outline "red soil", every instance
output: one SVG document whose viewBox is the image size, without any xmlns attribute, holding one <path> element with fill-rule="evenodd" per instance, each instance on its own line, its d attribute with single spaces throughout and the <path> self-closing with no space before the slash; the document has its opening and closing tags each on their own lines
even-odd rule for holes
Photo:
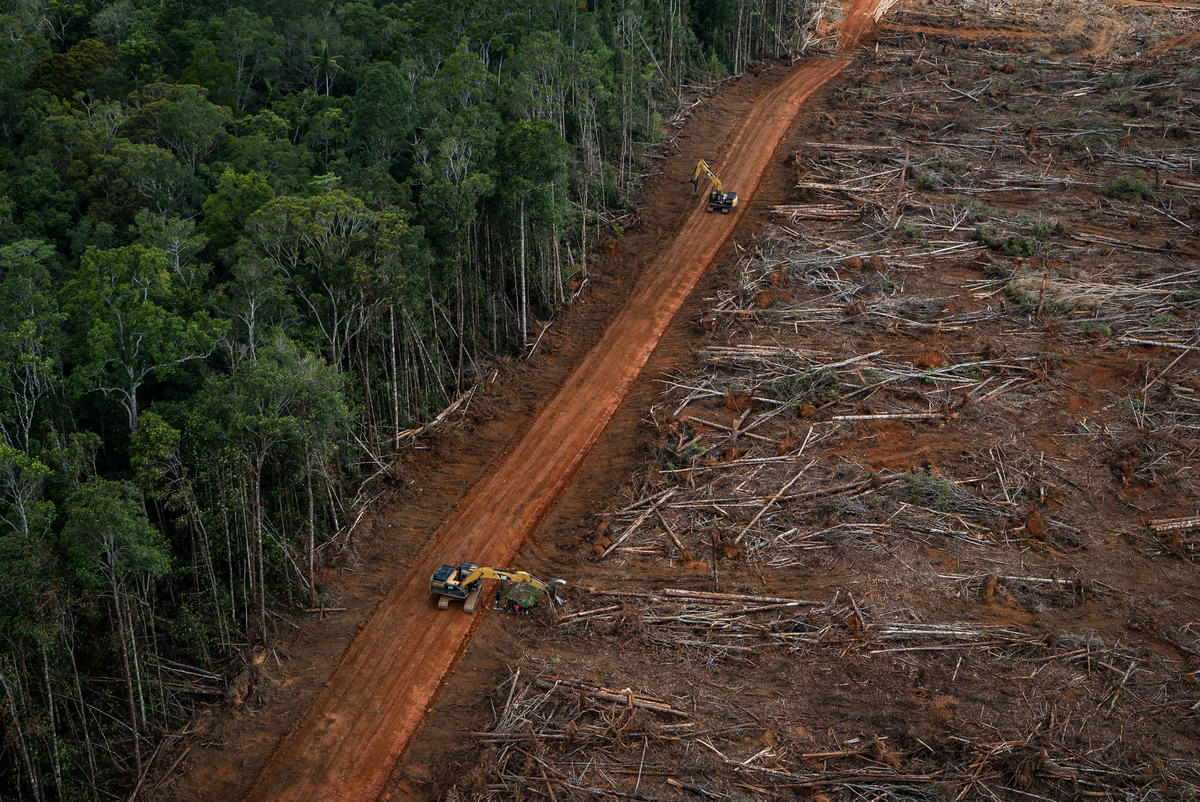
<svg viewBox="0 0 1200 802">
<path fill-rule="evenodd" d="M 622 313 L 529 426 L 524 437 L 506 452 L 426 545 L 408 573 L 391 591 L 359 633 L 321 695 L 276 750 L 249 795 L 255 800 L 375 799 L 442 682 L 464 648 L 476 618 L 439 611 L 429 602 L 428 577 L 439 564 L 461 558 L 492 565 L 507 565 L 562 492 L 615 412 L 672 318 L 745 214 L 775 151 L 795 119 L 804 100 L 848 64 L 845 60 L 813 59 L 801 63 L 755 104 L 718 167 L 728 184 L 738 188 L 741 204 L 729 217 L 706 215 L 704 203 L 696 204 L 677 239 L 645 273 Z"/>
</svg>

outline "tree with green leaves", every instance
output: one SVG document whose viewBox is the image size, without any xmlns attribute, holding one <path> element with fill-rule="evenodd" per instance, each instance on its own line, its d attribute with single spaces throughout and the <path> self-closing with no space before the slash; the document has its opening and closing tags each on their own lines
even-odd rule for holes
<svg viewBox="0 0 1200 802">
<path fill-rule="evenodd" d="M 197 227 L 198 233 L 206 238 L 209 248 L 213 251 L 220 251 L 233 245 L 242 232 L 246 221 L 255 211 L 274 196 L 272 188 L 261 174 L 254 171 L 244 174 L 226 168 L 221 174 L 214 189 L 200 207 L 203 217 Z"/>
<path fill-rule="evenodd" d="M 533 208 L 535 218 L 549 224 L 551 231 L 555 230 L 557 218 L 562 214 L 559 204 L 566 196 L 566 171 L 564 167 L 568 147 L 552 121 L 541 119 L 528 119 L 507 125 L 501 134 L 499 152 L 505 191 L 501 199 L 509 208 L 516 207 L 518 220 L 520 248 L 518 283 L 519 291 L 518 323 L 523 343 L 528 335 L 528 294 L 526 286 L 526 228 L 527 208 Z M 549 270 L 555 289 L 561 286 L 559 266 L 556 261 Z M 555 300 L 552 294 L 548 294 L 551 304 Z"/>
<path fill-rule="evenodd" d="M 364 151 L 364 155 L 369 162 L 387 166 L 409 147 L 409 140 L 413 132 L 411 111 L 415 100 L 412 84 L 404 78 L 399 68 L 390 62 L 373 62 L 364 69 L 361 87 L 354 100 L 353 108 L 352 131 Z"/>
<path fill-rule="evenodd" d="M 270 471 L 285 485 L 295 476 L 305 481 L 308 501 L 308 571 L 304 581 L 313 589 L 312 558 L 315 547 L 315 497 L 313 487 L 313 471 L 332 458 L 349 415 L 341 393 L 341 379 L 335 370 L 314 354 L 306 352 L 279 334 L 266 347 L 259 349 L 256 359 L 243 361 L 234 373 L 211 381 L 199 403 L 205 418 L 195 436 L 200 443 L 214 437 L 231 447 L 224 452 L 239 463 L 237 469 L 225 477 L 248 476 L 250 502 L 245 530 L 247 537 L 246 551 L 250 567 L 250 584 L 259 636 L 266 637 L 268 558 L 274 553 L 288 560 L 286 539 L 268 543 L 269 532 L 279 532 L 281 527 L 268 525 L 264 486 Z M 287 469 L 274 468 L 267 458 L 289 452 L 299 458 Z"/>
<path fill-rule="evenodd" d="M 94 478 L 80 486 L 68 499 L 61 539 L 74 581 L 82 594 L 103 594 L 120 655 L 127 696 L 129 720 L 137 775 L 142 772 L 141 732 L 145 730 L 149 718 L 142 683 L 136 627 L 138 618 L 130 592 L 131 585 L 136 588 L 140 579 L 156 579 L 165 576 L 170 566 L 168 552 L 161 534 L 145 519 L 138 490 L 127 483 Z M 148 599 L 140 598 L 136 602 L 147 603 Z"/>
<path fill-rule="evenodd" d="M 271 19 L 261 17 L 252 10 L 241 5 L 233 5 L 220 18 L 214 18 L 216 33 L 214 37 L 221 59 L 232 65 L 237 108 L 244 111 L 252 104 L 262 86 L 267 82 L 277 81 L 280 73 L 284 39 L 275 29 Z"/>
<path fill-rule="evenodd" d="M 111 250 L 90 250 L 84 254 L 77 277 L 63 288 L 63 308 L 68 311 L 78 334 L 74 350 L 76 361 L 69 380 L 76 393 L 97 391 L 115 398 L 125 410 L 129 431 L 136 430 L 141 389 L 149 379 L 166 380 L 185 363 L 209 356 L 227 325 L 201 312 L 186 317 L 176 311 L 179 289 L 169 269 L 169 260 L 163 252 L 136 245 Z"/>
<path fill-rule="evenodd" d="M 131 96 L 130 103 L 137 109 L 128 122 L 128 130 L 141 140 L 155 143 L 169 150 L 194 173 L 199 163 L 217 147 L 232 119 L 229 110 L 210 102 L 207 97 L 207 90 L 200 86 L 156 83 L 145 87 Z"/>
<path fill-rule="evenodd" d="M 0 249 L 0 432 L 6 442 L 27 454 L 31 453 L 33 433 L 41 400 L 58 389 L 61 379 L 60 356 L 65 316 L 60 313 L 51 285 L 49 266 L 54 256 L 54 248 L 37 240 L 23 240 Z"/>
</svg>

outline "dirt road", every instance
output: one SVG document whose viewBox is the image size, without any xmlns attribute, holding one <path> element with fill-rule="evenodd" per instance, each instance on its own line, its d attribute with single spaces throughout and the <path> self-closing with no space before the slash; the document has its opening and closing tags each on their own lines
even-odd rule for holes
<svg viewBox="0 0 1200 802">
<path fill-rule="evenodd" d="M 727 185 L 738 192 L 742 204 L 730 215 L 709 215 L 699 197 L 678 238 L 646 271 L 626 307 L 529 426 L 525 435 L 502 456 L 429 542 L 409 572 L 386 597 L 357 636 L 322 693 L 269 760 L 248 797 L 261 800 L 375 800 L 431 700 L 465 646 L 475 620 L 456 610 L 439 612 L 430 601 L 428 577 L 438 564 L 464 559 L 497 566 L 509 563 L 576 472 L 631 386 L 671 320 L 737 226 L 773 156 L 807 97 L 847 66 L 845 59 L 811 59 L 800 64 L 759 100 L 715 166 Z"/>
</svg>

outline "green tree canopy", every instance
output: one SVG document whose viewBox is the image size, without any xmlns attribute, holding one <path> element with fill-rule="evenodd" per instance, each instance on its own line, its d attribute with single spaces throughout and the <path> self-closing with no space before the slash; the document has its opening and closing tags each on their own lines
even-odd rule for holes
<svg viewBox="0 0 1200 802">
<path fill-rule="evenodd" d="M 91 249 L 84 255 L 77 277 L 63 288 L 63 305 L 81 336 L 75 343 L 76 363 L 69 379 L 77 392 L 97 391 L 116 398 L 126 412 L 129 431 L 136 429 L 141 388 L 151 377 L 162 380 L 170 377 L 184 363 L 210 355 L 226 324 L 211 319 L 203 311 L 187 318 L 173 310 L 179 289 L 169 269 L 169 260 L 163 252 L 136 245 L 106 250 Z"/>
</svg>

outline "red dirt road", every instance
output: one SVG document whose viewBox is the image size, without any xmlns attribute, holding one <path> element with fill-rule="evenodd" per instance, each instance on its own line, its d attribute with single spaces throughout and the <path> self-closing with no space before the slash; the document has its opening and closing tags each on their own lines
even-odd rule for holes
<svg viewBox="0 0 1200 802">
<path fill-rule="evenodd" d="M 708 214 L 699 198 L 675 242 L 648 267 L 623 311 L 527 428 L 526 434 L 502 456 L 425 546 L 412 568 L 380 604 L 351 645 L 322 693 L 272 755 L 248 797 L 257 800 L 375 800 L 436 692 L 465 647 L 474 619 L 456 608 L 442 613 L 430 602 L 429 576 L 440 563 L 466 560 L 493 565 L 508 565 L 576 472 L 627 393 L 675 314 L 731 235 L 806 98 L 846 67 L 846 59 L 810 59 L 800 64 L 758 101 L 715 168 L 742 201 L 733 215 Z"/>
</svg>

